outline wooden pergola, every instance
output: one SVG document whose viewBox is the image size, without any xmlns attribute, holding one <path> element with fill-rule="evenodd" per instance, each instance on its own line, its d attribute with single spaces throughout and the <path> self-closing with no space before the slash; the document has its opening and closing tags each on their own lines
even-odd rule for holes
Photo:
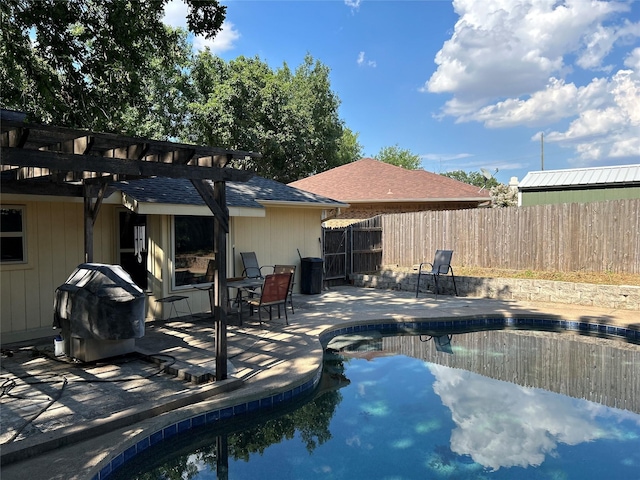
<svg viewBox="0 0 640 480">
<path fill-rule="evenodd" d="M 84 198 L 84 254 L 86 262 L 93 262 L 93 228 L 103 200 L 113 182 L 153 177 L 188 178 L 214 215 L 214 249 L 216 268 L 214 278 L 214 319 L 216 330 L 216 380 L 227 379 L 227 341 L 226 300 L 227 296 L 226 273 L 226 236 L 229 230 L 229 217 L 225 193 L 225 181 L 246 182 L 253 176 L 253 172 L 228 168 L 230 160 L 260 157 L 259 153 L 200 146 L 59 127 L 25 122 L 25 115 L 19 112 L 0 110 L 0 176 L 2 193 L 31 194 L 76 197 Z M 213 189 L 208 181 L 213 181 Z"/>
</svg>

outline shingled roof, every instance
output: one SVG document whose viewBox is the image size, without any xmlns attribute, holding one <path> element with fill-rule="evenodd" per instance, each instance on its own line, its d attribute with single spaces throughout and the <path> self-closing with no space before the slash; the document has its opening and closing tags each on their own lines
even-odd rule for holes
<svg viewBox="0 0 640 480">
<path fill-rule="evenodd" d="M 432 202 L 455 201 L 473 201 L 484 202 L 491 198 L 487 190 L 440 175 L 422 170 L 409 170 L 370 158 L 364 158 L 360 160 L 287 184 L 293 187 L 348 203 L 393 202 Z"/>
<path fill-rule="evenodd" d="M 334 208 L 344 206 L 341 202 L 316 194 L 305 191 L 271 180 L 254 175 L 249 181 L 245 182 L 226 181 L 226 202 L 229 207 L 264 208 L 264 204 L 288 204 L 307 205 L 326 208 Z M 206 204 L 188 179 L 156 178 L 117 182 L 113 186 L 139 203 L 146 203 L 201 206 Z"/>
</svg>

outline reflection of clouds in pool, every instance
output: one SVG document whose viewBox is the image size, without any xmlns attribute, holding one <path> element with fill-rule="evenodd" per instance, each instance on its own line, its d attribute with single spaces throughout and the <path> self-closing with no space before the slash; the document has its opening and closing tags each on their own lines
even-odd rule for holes
<svg viewBox="0 0 640 480">
<path fill-rule="evenodd" d="M 363 397 L 367 395 L 367 391 L 368 387 L 374 388 L 377 384 L 377 382 L 373 381 L 363 381 L 358 383 L 357 388 L 357 392 L 359 397 Z"/>
<path fill-rule="evenodd" d="M 369 442 L 363 442 L 361 436 L 356 434 L 345 440 L 346 445 L 350 447 L 359 448 L 363 450 L 371 450 L 375 447 Z"/>
<path fill-rule="evenodd" d="M 364 419 L 371 417 L 384 417 L 390 414 L 389 406 L 383 399 L 378 401 L 370 402 L 363 402 L 360 406 L 361 411 L 360 416 Z"/>
<path fill-rule="evenodd" d="M 355 446 L 359 447 L 361 445 L 361 441 L 359 436 L 355 435 L 351 437 L 346 439 L 346 444 L 349 446 Z"/>
<path fill-rule="evenodd" d="M 400 450 L 407 449 L 413 446 L 414 445 L 414 441 L 412 439 L 408 438 L 403 438 L 399 439 L 391 440 L 390 445 L 391 448 Z"/>
<path fill-rule="evenodd" d="M 538 465 L 544 461 L 546 455 L 554 452 L 558 443 L 573 445 L 604 437 L 612 437 L 613 432 L 602 430 L 582 408 L 576 408 L 576 403 L 586 407 L 590 402 L 576 400 L 546 391 L 526 388 L 509 383 L 488 378 L 466 371 L 430 364 L 430 369 L 435 377 L 434 390 L 441 398 L 444 405 L 450 409 L 453 420 L 457 426 L 451 433 L 451 449 L 458 454 L 471 456 L 474 461 L 494 470 L 504 467 Z"/>
<path fill-rule="evenodd" d="M 431 419 L 431 420 L 424 422 L 417 423 L 414 428 L 415 432 L 419 434 L 427 434 L 431 432 L 435 431 L 442 427 L 442 422 L 437 419 Z"/>
</svg>

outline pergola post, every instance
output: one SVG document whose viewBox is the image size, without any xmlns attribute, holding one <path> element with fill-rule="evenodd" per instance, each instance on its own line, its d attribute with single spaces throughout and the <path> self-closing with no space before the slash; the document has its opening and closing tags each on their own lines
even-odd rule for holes
<svg viewBox="0 0 640 480">
<path fill-rule="evenodd" d="M 93 262 L 93 227 L 94 223 L 91 217 L 91 199 L 87 193 L 87 189 L 85 186 L 84 191 L 84 262 L 89 263 Z"/>
<path fill-rule="evenodd" d="M 214 275 L 214 299 L 215 346 L 216 352 L 216 380 L 223 380 L 227 378 L 227 360 L 228 356 L 227 349 L 227 313 L 226 309 L 228 293 L 226 275 L 226 257 L 227 253 L 226 244 L 226 236 L 228 232 L 228 210 L 226 204 L 225 181 L 218 181 L 214 183 L 214 198 L 216 203 L 222 210 L 225 218 L 220 219 L 216 218 L 214 222 L 214 247 L 216 268 Z"/>
<path fill-rule="evenodd" d="M 215 267 L 213 288 L 214 298 L 213 312 L 215 328 L 216 368 L 216 380 L 223 380 L 227 378 L 227 312 L 226 308 L 228 294 L 226 276 L 226 236 L 229 231 L 229 215 L 226 203 L 226 181 L 215 181 L 212 193 L 210 185 L 206 180 L 191 180 L 193 185 L 214 215 L 214 224 L 213 247 L 215 258 Z"/>
<path fill-rule="evenodd" d="M 93 246 L 93 228 L 103 200 L 108 183 L 105 182 L 100 185 L 97 195 L 94 194 L 96 186 L 83 182 L 84 212 L 84 262 L 89 263 L 93 262 L 94 251 Z"/>
</svg>

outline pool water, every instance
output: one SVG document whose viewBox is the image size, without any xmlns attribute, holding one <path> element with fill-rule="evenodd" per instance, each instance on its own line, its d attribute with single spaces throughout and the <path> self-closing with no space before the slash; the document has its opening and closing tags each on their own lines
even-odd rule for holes
<svg viewBox="0 0 640 480">
<path fill-rule="evenodd" d="M 531 479 L 640 479 L 640 346 L 619 341 L 548 332 L 488 331 L 455 335 L 387 336 L 372 334 L 337 337 L 329 344 L 322 381 L 315 398 L 285 413 L 271 412 L 270 417 L 253 417 L 187 433 L 160 444 L 126 464 L 117 474 L 118 479 L 317 479 Z"/>
</svg>

